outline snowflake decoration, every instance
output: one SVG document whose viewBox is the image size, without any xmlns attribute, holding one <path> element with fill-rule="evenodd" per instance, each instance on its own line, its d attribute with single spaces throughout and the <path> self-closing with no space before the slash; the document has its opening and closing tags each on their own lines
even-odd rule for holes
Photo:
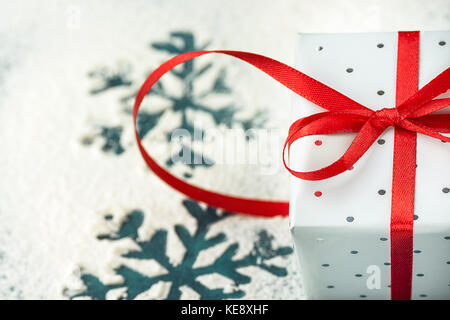
<svg viewBox="0 0 450 320">
<path fill-rule="evenodd" d="M 155 127 L 163 114 L 170 112 L 180 115 L 180 122 L 176 128 L 187 130 L 195 140 L 203 139 L 205 133 L 200 128 L 196 128 L 189 115 L 200 113 L 205 114 L 210 117 L 217 126 L 221 125 L 230 128 L 235 125 L 239 125 L 244 131 L 253 128 L 262 128 L 266 121 L 265 111 L 258 111 L 252 116 L 246 119 L 237 118 L 237 114 L 240 110 L 233 101 L 220 107 L 213 107 L 207 104 L 205 99 L 215 95 L 222 96 L 227 95 L 231 97 L 232 90 L 226 83 L 226 71 L 223 67 L 216 74 L 210 86 L 201 92 L 195 92 L 194 88 L 197 81 L 209 72 L 213 72 L 213 64 L 209 63 L 199 66 L 195 60 L 190 60 L 168 72 L 179 81 L 183 87 L 181 96 L 170 95 L 161 80 L 153 87 L 149 94 L 163 99 L 169 102 L 169 107 L 161 111 L 156 112 L 140 111 L 137 121 L 138 132 L 142 139 Z M 130 80 L 128 74 L 131 67 L 122 65 L 112 71 L 104 67 L 89 74 L 90 77 L 100 79 L 103 84 L 91 90 L 91 94 L 96 95 L 116 87 L 129 87 L 142 82 Z M 150 45 L 153 50 L 161 51 L 171 55 L 175 55 L 191 51 L 204 50 L 209 44 L 196 45 L 195 36 L 190 32 L 172 32 L 169 41 L 163 42 L 155 42 Z M 178 162 L 194 170 L 197 166 L 208 167 L 214 165 L 214 159 L 203 155 L 199 162 L 190 161 L 199 155 L 194 149 L 180 146 L 179 153 L 186 153 L 182 157 L 168 158 L 165 162 L 169 167 Z M 123 111 L 131 115 L 131 107 L 137 92 L 135 85 L 131 92 L 120 99 L 119 103 L 123 105 Z M 101 126 L 106 129 L 115 130 L 117 135 L 114 139 L 114 144 L 119 145 L 122 131 L 122 126 L 109 127 Z M 119 155 L 125 151 L 122 147 L 118 149 L 105 147 L 104 151 Z M 105 139 L 105 146 L 112 143 L 109 136 L 102 134 L 96 135 Z M 169 132 L 166 136 L 168 143 L 173 141 Z M 253 136 L 250 131 L 245 138 L 250 140 Z M 184 177 L 190 177 L 191 173 L 186 173 Z"/>
<path fill-rule="evenodd" d="M 257 239 L 254 243 L 251 252 L 241 258 L 234 259 L 240 244 L 236 243 L 231 243 L 215 261 L 208 265 L 200 267 L 193 267 L 201 252 L 227 241 L 226 235 L 222 232 L 210 237 L 206 236 L 212 225 L 232 215 L 229 211 L 218 214 L 215 208 L 202 209 L 198 203 L 186 199 L 183 204 L 187 211 L 197 222 L 196 231 L 192 235 L 184 225 L 175 225 L 175 233 L 185 247 L 186 251 L 180 264 L 176 265 L 171 262 L 167 253 L 167 230 L 161 229 L 156 231 L 148 241 L 139 240 L 138 231 L 143 222 L 144 215 L 142 211 L 135 210 L 130 213 L 116 233 L 99 235 L 97 239 L 112 241 L 128 238 L 134 241 L 140 249 L 123 253 L 122 257 L 129 259 L 154 260 L 165 269 L 166 273 L 152 277 L 141 273 L 124 264 L 121 265 L 114 271 L 123 278 L 123 283 L 111 285 L 104 284 L 94 275 L 83 272 L 80 277 L 85 287 L 83 291 L 73 295 L 69 298 L 83 297 L 87 296 L 93 299 L 105 299 L 108 291 L 119 288 L 126 288 L 126 299 L 134 299 L 140 294 L 150 289 L 160 281 L 172 283 L 166 299 L 180 299 L 182 293 L 180 288 L 186 286 L 197 292 L 201 299 L 233 299 L 245 297 L 245 292 L 238 287 L 242 284 L 249 284 L 252 278 L 239 272 L 239 268 L 251 266 L 257 267 L 282 278 L 288 274 L 286 268 L 270 264 L 269 260 L 276 257 L 284 257 L 292 254 L 292 248 L 288 247 L 272 248 L 273 237 L 264 230 L 259 231 Z M 236 287 L 233 292 L 225 292 L 224 288 L 212 289 L 198 281 L 198 277 L 214 273 L 219 274 L 233 281 Z"/>
<path fill-rule="evenodd" d="M 126 86 L 130 86 L 133 82 L 127 78 L 131 70 L 131 65 L 127 64 L 120 63 L 117 70 L 111 70 L 105 67 L 100 68 L 96 70 L 89 72 L 88 75 L 90 78 L 99 79 L 102 84 L 98 87 L 90 90 L 90 94 L 94 95 L 98 94 L 115 87 Z"/>
<path fill-rule="evenodd" d="M 81 142 L 86 145 L 91 145 L 97 137 L 102 137 L 104 141 L 102 148 L 103 151 L 107 152 L 111 152 L 117 155 L 122 154 L 125 150 L 122 145 L 120 140 L 123 128 L 120 126 L 111 127 L 101 126 L 99 132 L 94 134 L 90 136 L 84 137 Z"/>
</svg>

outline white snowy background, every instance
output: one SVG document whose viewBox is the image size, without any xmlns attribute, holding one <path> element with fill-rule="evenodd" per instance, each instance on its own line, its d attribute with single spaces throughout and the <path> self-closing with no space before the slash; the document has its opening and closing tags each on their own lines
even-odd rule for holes
<svg viewBox="0 0 450 320">
<path fill-rule="evenodd" d="M 132 79 L 144 80 L 146 74 L 170 56 L 149 50 L 149 43 L 166 40 L 172 31 L 191 31 L 200 43 L 210 42 L 209 48 L 252 51 L 292 64 L 294 55 L 294 40 L 296 32 L 353 32 L 407 30 L 444 30 L 450 28 L 450 0 L 362 0 L 216 1 L 203 0 L 189 1 L 162 0 L 104 1 L 30 1 L 0 1 L 0 180 L 0 299 L 67 299 L 67 291 L 83 287 L 79 279 L 80 267 L 98 276 L 105 283 L 116 283 L 122 280 L 112 271 L 120 262 L 118 256 L 134 245 L 126 240 L 114 244 L 96 239 L 96 235 L 115 227 L 129 210 L 139 208 L 145 212 L 145 219 L 138 236 L 146 240 L 158 229 L 169 229 L 168 254 L 175 263 L 181 259 L 184 248 L 172 231 L 175 224 L 182 224 L 191 230 L 195 230 L 195 222 L 180 205 L 184 197 L 162 183 L 146 169 L 133 140 L 131 118 L 122 112 L 117 101 L 131 89 L 117 88 L 97 97 L 88 93 L 97 84 L 86 75 L 96 67 L 115 66 L 125 61 L 132 64 Z M 288 130 L 291 97 L 288 91 L 249 67 L 222 57 L 210 57 L 203 59 L 228 68 L 228 83 L 235 93 L 235 100 L 250 110 L 260 108 L 271 110 L 267 127 Z M 192 182 L 224 192 L 257 197 L 289 200 L 288 177 L 280 168 L 275 174 L 261 176 L 255 166 L 234 165 L 197 170 Z M 251 283 L 241 286 L 248 299 L 302 299 L 302 291 L 293 254 L 287 259 L 281 259 L 275 263 L 288 269 L 288 277 L 276 277 L 263 270 L 250 267 L 241 272 L 252 276 Z M 239 255 L 243 255 L 251 249 L 256 230 L 263 229 L 275 237 L 274 247 L 291 245 L 287 218 L 263 219 L 235 216 L 213 226 L 211 233 L 226 232 L 229 242 L 239 242 Z M 101 151 L 101 139 L 88 147 L 80 142 L 96 124 L 120 125 L 124 127 L 122 141 L 128 151 L 118 157 Z M 212 277 L 201 280 L 207 286 L 232 286 L 226 280 Z M 165 298 L 167 287 L 162 284 L 143 298 Z M 224 249 L 223 245 L 211 249 L 202 259 L 218 255 Z M 110 213 L 115 216 L 110 226 L 104 224 L 104 215 Z M 142 269 L 150 274 L 160 272 L 157 265 Z M 181 298 L 196 298 L 195 293 L 187 289 Z M 163 154 L 155 150 L 157 158 L 164 162 Z"/>
</svg>

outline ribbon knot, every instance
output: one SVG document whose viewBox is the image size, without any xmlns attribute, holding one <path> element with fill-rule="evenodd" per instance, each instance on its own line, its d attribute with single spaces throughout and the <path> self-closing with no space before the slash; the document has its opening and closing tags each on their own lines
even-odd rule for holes
<svg viewBox="0 0 450 320">
<path fill-rule="evenodd" d="M 383 109 L 375 111 L 372 116 L 371 119 L 372 123 L 381 127 L 386 128 L 390 126 L 396 127 L 402 127 L 403 122 L 403 118 L 399 113 L 397 108 L 383 108 Z"/>
</svg>

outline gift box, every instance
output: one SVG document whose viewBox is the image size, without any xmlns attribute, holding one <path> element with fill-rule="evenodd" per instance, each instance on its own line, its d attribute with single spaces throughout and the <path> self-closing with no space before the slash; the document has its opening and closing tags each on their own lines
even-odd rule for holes
<svg viewBox="0 0 450 320">
<path fill-rule="evenodd" d="M 296 69 L 268 57 L 249 52 L 223 50 L 186 52 L 166 61 L 150 74 L 137 93 L 133 110 L 133 123 L 139 151 L 148 167 L 159 177 L 175 189 L 191 198 L 228 211 L 266 217 L 290 215 L 290 224 L 307 298 L 317 299 L 437 299 L 450 298 L 450 169 L 444 165 L 450 160 L 450 94 L 450 61 L 449 32 L 412 32 L 349 34 L 318 34 L 300 35 L 298 40 Z M 219 193 L 193 185 L 172 174 L 153 159 L 142 144 L 136 126 L 137 116 L 141 103 L 152 87 L 163 75 L 178 65 L 200 56 L 211 53 L 228 55 L 253 65 L 295 93 L 292 112 L 293 118 L 283 150 L 283 163 L 293 176 L 290 202 L 248 198 Z M 284 156 L 287 149 L 289 156 L 288 162 Z"/>
<path fill-rule="evenodd" d="M 388 127 L 366 153 L 346 172 L 325 180 L 309 181 L 291 177 L 290 216 L 290 226 L 306 297 L 312 299 L 391 299 L 391 220 L 394 146 L 394 127 Z M 399 35 L 396 31 L 383 33 L 314 34 L 299 34 L 296 41 L 296 57 L 295 68 L 373 110 L 396 107 L 396 102 Z M 413 231 L 411 299 L 450 299 L 450 191 L 450 144 L 418 133 L 417 142 Z M 308 136 L 291 143 L 289 154 L 290 168 L 297 171 L 312 171 L 329 165 L 342 155 L 355 137 L 355 133 L 333 134 Z M 420 32 L 418 71 L 418 88 L 421 88 L 450 66 L 450 31 L 438 32 Z M 325 111 L 299 95 L 293 95 L 292 121 Z M 437 112 L 450 114 L 450 107 Z M 437 98 L 450 97 L 449 92 Z"/>
</svg>

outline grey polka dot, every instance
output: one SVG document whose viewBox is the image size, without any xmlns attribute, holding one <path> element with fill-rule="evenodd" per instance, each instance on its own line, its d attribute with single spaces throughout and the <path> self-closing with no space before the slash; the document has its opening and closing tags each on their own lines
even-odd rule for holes
<svg viewBox="0 0 450 320">
<path fill-rule="evenodd" d="M 423 297 L 427 297 L 427 295 L 425 294 L 421 294 L 418 296 Z"/>
<path fill-rule="evenodd" d="M 359 252 L 357 250 L 353 250 L 349 253 L 353 254 L 357 254 Z"/>
<path fill-rule="evenodd" d="M 382 241 L 386 241 L 389 239 L 387 238 L 383 237 L 379 239 Z"/>
<path fill-rule="evenodd" d="M 386 191 L 384 189 L 380 189 L 379 191 L 378 189 L 378 194 L 381 195 L 385 195 Z"/>
<path fill-rule="evenodd" d="M 346 221 L 349 222 L 353 222 L 354 221 L 354 217 L 350 216 L 346 218 Z"/>
<path fill-rule="evenodd" d="M 112 220 L 113 219 L 113 215 L 109 214 L 107 215 L 105 215 L 104 218 L 106 220 Z"/>
<path fill-rule="evenodd" d="M 450 192 L 450 188 L 446 187 L 442 189 L 442 192 L 445 193 L 449 193 Z"/>
<path fill-rule="evenodd" d="M 360 298 L 366 298 L 368 296 L 364 295 L 360 295 Z"/>
<path fill-rule="evenodd" d="M 386 286 L 390 288 L 392 286 L 390 285 Z"/>
<path fill-rule="evenodd" d="M 322 51 L 323 49 L 323 47 L 322 46 L 318 46 L 317 49 L 318 51 Z"/>
<path fill-rule="evenodd" d="M 351 73 L 355 70 L 352 68 L 347 68 L 346 71 L 347 73 Z"/>
<path fill-rule="evenodd" d="M 329 285 L 328 284 L 327 288 L 331 289 L 335 287 L 333 285 Z"/>
<path fill-rule="evenodd" d="M 385 140 L 384 139 L 380 139 L 376 142 L 380 145 L 381 145 L 385 144 Z"/>
<path fill-rule="evenodd" d="M 378 43 L 377 46 L 379 48 L 383 48 L 384 46 L 384 44 L 382 43 Z"/>
<path fill-rule="evenodd" d="M 417 276 L 419 277 L 423 277 L 425 275 L 421 273 L 418 273 Z"/>
<path fill-rule="evenodd" d="M 445 262 L 450 265 L 450 261 Z"/>
<path fill-rule="evenodd" d="M 388 266 L 392 264 L 388 262 L 386 262 L 385 261 L 384 265 Z"/>
<path fill-rule="evenodd" d="M 413 220 L 418 220 L 419 216 L 418 218 L 418 215 L 414 215 L 413 218 Z"/>
<path fill-rule="evenodd" d="M 414 250 L 413 252 L 418 254 L 419 253 L 423 252 L 420 250 Z"/>
<path fill-rule="evenodd" d="M 329 267 L 331 265 L 327 264 L 322 264 L 322 267 Z"/>
<path fill-rule="evenodd" d="M 445 236 L 444 239 L 449 240 L 450 240 L 450 236 Z"/>
<path fill-rule="evenodd" d="M 383 90 L 379 90 L 378 92 L 377 90 L 377 94 L 381 96 L 382 94 L 383 96 L 385 92 Z"/>
<path fill-rule="evenodd" d="M 362 274 L 355 274 L 355 277 L 362 277 Z"/>
<path fill-rule="evenodd" d="M 441 41 L 438 43 L 441 47 L 442 46 L 446 45 L 446 42 L 445 41 Z"/>
</svg>

